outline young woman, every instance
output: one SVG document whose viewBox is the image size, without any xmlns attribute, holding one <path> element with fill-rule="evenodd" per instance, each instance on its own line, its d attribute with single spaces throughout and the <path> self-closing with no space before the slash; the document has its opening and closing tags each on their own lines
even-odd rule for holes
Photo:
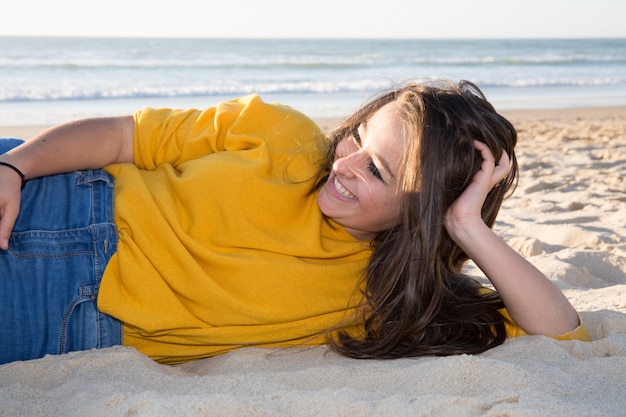
<svg viewBox="0 0 626 417">
<path fill-rule="evenodd" d="M 0 268 L 0 363 L 39 357 L 46 354 L 126 344 L 163 363 L 177 363 L 223 353 L 239 347 L 286 347 L 330 343 L 338 352 L 361 359 L 482 352 L 503 342 L 507 335 L 536 334 L 585 339 L 587 335 L 570 303 L 549 280 L 499 239 L 491 229 L 503 199 L 515 182 L 517 167 L 514 150 L 517 135 L 512 125 L 495 111 L 474 84 L 407 84 L 381 95 L 355 113 L 327 138 L 311 120 L 287 106 L 264 103 L 256 94 L 223 103 L 205 110 L 142 109 L 133 116 L 82 120 L 55 127 L 26 142 L 0 141 L 0 147 Z M 499 292 L 489 291 L 461 273 L 462 265 L 470 257 L 485 273 Z"/>
</svg>

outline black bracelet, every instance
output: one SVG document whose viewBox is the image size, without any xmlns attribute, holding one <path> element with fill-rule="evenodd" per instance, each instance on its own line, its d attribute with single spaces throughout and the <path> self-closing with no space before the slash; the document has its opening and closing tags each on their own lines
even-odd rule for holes
<svg viewBox="0 0 626 417">
<path fill-rule="evenodd" d="M 22 184 L 21 186 L 23 190 L 26 179 L 25 181 L 25 175 L 16 167 L 8 163 L 2 162 L 0 162 L 1 167 L 2 166 L 5 166 L 12 169 L 13 170 L 21 177 Z"/>
</svg>

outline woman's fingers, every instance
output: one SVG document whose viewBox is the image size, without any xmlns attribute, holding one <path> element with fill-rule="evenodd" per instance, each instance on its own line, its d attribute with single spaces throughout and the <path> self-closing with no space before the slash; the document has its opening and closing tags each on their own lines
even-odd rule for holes
<svg viewBox="0 0 626 417">
<path fill-rule="evenodd" d="M 489 188 L 491 188 L 497 184 L 509 174 L 510 170 L 510 162 L 508 154 L 503 150 L 500 160 L 496 162 L 493 154 L 489 148 L 485 143 L 475 140 L 474 143 L 475 148 L 480 152 L 483 159 L 481 170 L 485 173 L 489 180 Z"/>
<path fill-rule="evenodd" d="M 16 175 L 0 176 L 0 250 L 7 250 L 9 245 L 9 240 L 14 226 L 20 210 L 21 194 L 21 182 Z"/>
<path fill-rule="evenodd" d="M 503 151 L 501 157 L 499 161 L 496 165 L 494 172 L 494 179 L 498 182 L 507 177 L 510 172 L 511 167 L 510 166 L 510 162 L 509 157 L 506 151 Z"/>
<path fill-rule="evenodd" d="M 15 221 L 19 212 L 19 207 L 17 210 L 11 206 L 7 206 L 2 209 L 0 216 L 0 249 L 7 250 L 9 245 L 9 241 Z"/>
</svg>

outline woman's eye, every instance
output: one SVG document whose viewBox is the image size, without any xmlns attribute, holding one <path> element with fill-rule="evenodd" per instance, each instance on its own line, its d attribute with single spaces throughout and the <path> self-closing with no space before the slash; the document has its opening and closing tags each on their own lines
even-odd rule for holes
<svg viewBox="0 0 626 417">
<path fill-rule="evenodd" d="M 373 161 L 369 163 L 369 169 L 372 175 L 378 179 L 384 182 L 381 173 L 374 163 Z"/>
<path fill-rule="evenodd" d="M 373 161 L 370 161 L 368 165 L 368 169 L 373 176 L 384 183 L 386 183 L 383 178 L 381 173 Z M 357 144 L 361 145 L 361 138 L 358 130 L 361 124 L 357 124 L 352 128 L 351 133 L 353 139 Z"/>
</svg>

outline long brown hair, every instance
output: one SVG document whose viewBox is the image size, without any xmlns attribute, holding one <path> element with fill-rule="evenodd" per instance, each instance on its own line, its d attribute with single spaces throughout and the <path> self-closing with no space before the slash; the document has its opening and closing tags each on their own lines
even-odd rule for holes
<svg viewBox="0 0 626 417">
<path fill-rule="evenodd" d="M 504 197 L 515 186 L 518 170 L 514 149 L 517 139 L 516 131 L 510 122 L 496 112 L 477 86 L 466 81 L 457 84 L 442 82 L 425 84 L 409 83 L 382 95 L 364 106 L 331 133 L 327 170 L 332 166 L 335 145 L 388 102 L 397 101 L 402 107 L 402 121 L 410 143 L 405 151 L 403 183 L 403 208 L 399 225 L 378 235 L 372 243 L 375 249 L 365 277 L 364 304 L 358 320 L 365 323 L 360 335 L 339 330 L 330 342 L 335 351 L 354 358 L 392 358 L 412 356 L 479 353 L 502 343 L 506 337 L 503 317 L 498 310 L 504 307 L 497 293 L 486 293 L 476 281 L 462 273 L 462 267 L 468 257 L 446 232 L 443 221 L 446 211 L 470 183 L 482 160 L 472 143 L 475 139 L 486 143 L 498 161 L 503 151 L 508 153 L 511 164 L 510 174 L 488 194 L 481 213 L 485 223 L 492 228 Z"/>
</svg>

